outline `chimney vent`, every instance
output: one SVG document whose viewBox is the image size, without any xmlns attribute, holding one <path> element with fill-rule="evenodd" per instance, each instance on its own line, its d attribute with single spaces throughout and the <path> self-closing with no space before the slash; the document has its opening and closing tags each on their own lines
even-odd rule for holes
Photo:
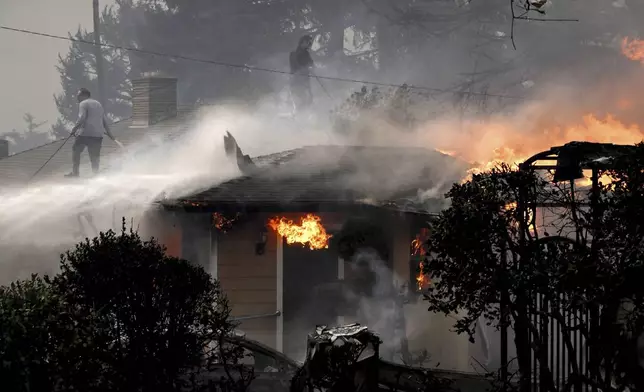
<svg viewBox="0 0 644 392">
<path fill-rule="evenodd" d="M 9 141 L 4 139 L 0 139 L 0 159 L 5 158 L 9 156 Z"/>
<path fill-rule="evenodd" d="M 133 91 L 132 104 L 132 127 L 146 127 L 177 116 L 177 79 L 165 77 L 144 75 L 141 79 L 132 80 Z"/>
</svg>

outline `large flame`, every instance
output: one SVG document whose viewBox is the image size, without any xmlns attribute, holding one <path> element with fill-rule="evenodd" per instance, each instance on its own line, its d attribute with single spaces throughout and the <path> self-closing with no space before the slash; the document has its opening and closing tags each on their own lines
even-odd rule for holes
<svg viewBox="0 0 644 392">
<path fill-rule="evenodd" d="M 328 234 L 321 223 L 321 218 L 312 214 L 308 214 L 301 218 L 299 225 L 294 223 L 294 221 L 286 218 L 274 218 L 269 221 L 268 225 L 287 241 L 287 245 L 298 243 L 308 247 L 312 250 L 324 249 L 328 248 L 328 241 L 333 236 Z"/>
<path fill-rule="evenodd" d="M 468 171 L 468 175 L 463 181 L 468 181 L 472 175 L 489 170 L 503 163 L 515 166 L 535 154 L 548 149 L 553 146 L 562 145 L 572 141 L 581 141 L 601 143 L 628 144 L 635 144 L 641 142 L 644 138 L 644 134 L 638 125 L 627 125 L 621 122 L 611 115 L 599 118 L 591 114 L 584 115 L 580 124 L 568 126 L 544 128 L 541 132 L 516 132 L 514 127 L 502 124 L 468 124 L 469 137 L 482 141 L 476 146 L 464 140 L 460 149 L 453 146 L 443 146 L 441 152 L 472 162 L 472 168 Z M 581 180 L 580 185 L 588 185 L 588 180 Z M 606 176 L 603 181 L 609 180 Z"/>
<path fill-rule="evenodd" d="M 635 61 L 639 61 L 644 65 L 644 40 L 636 39 L 629 39 L 628 37 L 624 37 L 621 43 L 621 48 L 622 54 L 631 60 Z"/>
</svg>

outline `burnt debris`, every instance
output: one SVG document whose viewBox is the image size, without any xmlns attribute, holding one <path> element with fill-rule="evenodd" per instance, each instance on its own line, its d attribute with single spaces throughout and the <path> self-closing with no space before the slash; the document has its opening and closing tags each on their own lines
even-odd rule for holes
<svg viewBox="0 0 644 392">
<path fill-rule="evenodd" d="M 319 325 L 314 332 L 308 335 L 306 360 L 291 382 L 291 392 L 302 392 L 307 390 L 360 392 L 383 391 L 420 392 L 440 392 L 455 391 L 452 387 L 453 380 L 435 374 L 431 370 L 392 363 L 380 358 L 380 346 L 383 340 L 365 326 L 355 323 L 331 328 Z"/>
<path fill-rule="evenodd" d="M 224 137 L 224 146 L 226 154 L 229 159 L 235 159 L 238 167 L 243 174 L 246 175 L 250 174 L 254 169 L 256 167 L 249 155 L 245 155 L 240 148 L 237 143 L 235 138 L 227 131 Z"/>
<path fill-rule="evenodd" d="M 309 390 L 342 391 L 378 391 L 378 383 L 379 346 L 381 342 L 380 338 L 366 327 L 359 324 L 350 324 L 333 328 L 318 326 L 314 332 L 308 335 L 306 360 L 304 365 L 293 381 L 291 391 L 303 391 L 306 386 Z"/>
</svg>

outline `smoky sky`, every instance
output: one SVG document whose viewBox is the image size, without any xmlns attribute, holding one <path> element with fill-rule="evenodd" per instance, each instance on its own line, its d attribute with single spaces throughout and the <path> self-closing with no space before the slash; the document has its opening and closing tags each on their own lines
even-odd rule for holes
<svg viewBox="0 0 644 392">
<path fill-rule="evenodd" d="M 2 58 L 0 65 L 0 121 L 0 132 L 23 128 L 22 114 L 29 111 L 40 121 L 47 120 L 51 125 L 58 116 L 52 95 L 60 90 L 59 76 L 55 67 L 59 53 L 66 54 L 69 46 L 68 42 L 5 31 L 0 31 L 0 51 Z M 544 36 L 544 42 L 533 39 L 543 33 L 538 22 L 518 21 L 515 27 L 515 36 L 518 49 L 514 50 L 509 40 L 510 21 L 492 26 L 480 15 L 468 15 L 467 23 L 483 26 L 489 31 L 496 30 L 498 41 L 465 42 L 451 37 L 436 37 L 428 39 L 436 43 L 427 46 L 427 60 L 400 66 L 383 76 L 395 83 L 406 81 L 400 77 L 410 73 L 426 75 L 423 82 L 443 88 L 448 87 L 444 82 L 463 79 L 467 69 L 471 71 L 483 66 L 484 56 L 472 57 L 473 49 L 487 46 L 502 46 L 501 61 L 513 62 L 528 80 L 534 56 L 558 58 L 574 49 Z M 80 27 L 91 29 L 92 1 L 70 0 L 45 1 L 41 0 L 0 0 L 0 24 L 64 36 Z M 562 37 L 578 35 L 581 40 L 593 41 L 597 38 L 586 32 L 593 32 L 593 26 L 609 31 L 611 26 L 603 26 L 609 21 L 621 27 L 633 25 L 633 13 L 631 9 L 636 4 L 636 0 L 618 0 L 600 3 L 594 0 L 579 13 L 573 13 L 563 5 L 566 0 L 550 0 L 546 6 L 549 18 L 578 18 L 578 22 L 549 23 L 548 30 L 557 30 Z M 506 91 L 508 86 L 500 81 L 495 90 Z M 114 0 L 101 0 L 101 7 L 114 4 Z M 516 86 L 527 80 L 513 78 Z M 365 18 L 372 17 L 373 13 L 364 11 Z M 456 7 L 463 2 L 454 1 Z"/>
<path fill-rule="evenodd" d="M 19 130 L 24 128 L 23 114 L 29 112 L 35 116 L 38 121 L 49 121 L 42 129 L 47 129 L 59 116 L 52 96 L 61 90 L 59 75 L 55 67 L 59 53 L 65 56 L 69 47 L 69 42 L 6 31 L 0 31 L 0 87 L 0 134 L 15 128 Z M 79 0 L 58 0 L 54 1 L 32 0 L 0 0 L 0 24 L 10 27 L 25 29 L 65 36 L 71 31 L 76 31 L 78 27 L 92 29 L 92 2 Z M 101 6 L 112 5 L 114 0 L 101 0 Z"/>
</svg>

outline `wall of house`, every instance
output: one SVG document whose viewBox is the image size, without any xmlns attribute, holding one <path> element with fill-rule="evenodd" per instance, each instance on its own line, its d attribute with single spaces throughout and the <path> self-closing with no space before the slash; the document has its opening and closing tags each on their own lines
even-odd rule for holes
<svg viewBox="0 0 644 392">
<path fill-rule="evenodd" d="M 217 276 L 230 302 L 233 317 L 273 314 L 278 310 L 277 301 L 277 236 L 271 229 L 267 233 L 267 241 L 264 254 L 258 256 L 255 251 L 255 246 L 260 238 L 260 231 L 265 225 L 270 216 L 265 214 L 260 214 L 252 220 L 235 225 L 229 232 L 217 234 Z M 273 317 L 266 317 L 241 322 L 239 329 L 246 333 L 248 338 L 257 340 L 271 347 L 276 347 L 276 337 L 277 319 Z"/>
<path fill-rule="evenodd" d="M 267 228 L 267 241 L 264 254 L 258 256 L 255 252 L 255 246 L 260 237 L 260 230 L 265 227 L 270 219 L 276 217 L 276 214 L 261 213 L 249 220 L 236 224 L 226 233 L 217 233 L 216 250 L 217 276 L 228 297 L 235 317 L 273 314 L 278 310 L 283 312 L 284 266 L 284 246 L 286 246 L 272 229 Z M 264 317 L 240 322 L 239 329 L 245 332 L 246 336 L 278 349 L 284 349 L 284 339 L 289 338 L 279 331 L 284 331 L 284 317 Z M 319 213 L 323 224 L 328 231 L 336 230 L 341 227 L 343 215 L 331 213 Z M 297 221 L 307 212 L 278 214 L 280 216 Z M 303 339 L 302 346 L 306 345 Z"/>
<path fill-rule="evenodd" d="M 466 335 L 459 335 L 453 332 L 453 325 L 461 315 L 446 316 L 442 314 L 428 312 L 427 305 L 419 294 L 412 297 L 412 301 L 404 306 L 406 326 L 406 334 L 412 357 L 418 357 L 425 349 L 429 355 L 429 360 L 424 366 L 464 372 L 484 372 L 480 365 L 493 369 L 498 366 L 500 341 L 498 332 L 492 327 L 482 326 L 475 335 L 475 343 L 470 343 Z M 411 242 L 417 233 L 412 219 L 408 216 L 392 216 L 389 226 L 397 228 L 392 232 L 393 238 L 393 251 L 394 277 L 399 283 L 413 286 L 415 282 L 410 270 Z"/>
<path fill-rule="evenodd" d="M 412 359 L 418 358 L 425 349 L 430 356 L 429 361 L 422 365 L 429 367 L 438 366 L 443 369 L 451 370 L 468 371 L 470 354 L 470 346 L 467 337 L 458 335 L 451 331 L 455 319 L 439 314 L 435 314 L 428 312 L 426 303 L 424 303 L 421 296 L 417 295 L 412 302 L 404 305 L 406 335 Z M 398 287 L 414 288 L 415 282 L 411 272 L 411 243 L 416 234 L 414 218 L 409 215 L 391 215 L 388 226 L 395 229 L 390 232 L 393 237 L 392 245 L 394 278 L 394 284 Z"/>
<path fill-rule="evenodd" d="M 188 213 L 180 211 L 153 210 L 143 220 L 142 227 L 148 236 L 154 236 L 167 248 L 166 253 L 171 256 L 184 258 L 202 266 L 220 281 L 221 286 L 228 298 L 233 317 L 274 313 L 277 309 L 276 279 L 277 271 L 277 239 L 275 233 L 269 231 L 264 255 L 255 255 L 255 245 L 259 237 L 259 232 L 269 217 L 263 214 L 250 221 L 245 221 L 236 225 L 228 233 L 221 233 L 211 228 L 210 213 Z M 275 317 L 241 321 L 238 328 L 249 337 L 275 348 L 276 321 Z"/>
<path fill-rule="evenodd" d="M 139 228 L 139 232 L 144 239 L 153 237 L 162 245 L 166 247 L 166 254 L 175 257 L 182 257 L 182 229 L 180 217 L 186 213 L 178 211 L 170 211 L 160 208 L 153 208 L 145 212 L 141 220 Z"/>
<path fill-rule="evenodd" d="M 267 232 L 267 241 L 264 254 L 257 255 L 254 248 L 260 237 L 260 232 L 275 214 L 261 214 L 234 225 L 227 233 L 217 232 L 204 225 L 204 216 L 181 217 L 181 213 L 174 214 L 164 212 L 152 222 L 159 238 L 168 248 L 168 253 L 182 258 L 190 255 L 218 278 L 230 302 L 233 317 L 274 314 L 280 307 L 280 296 L 283 296 L 284 280 L 284 245 L 279 243 L 276 233 L 269 228 Z M 427 311 L 427 306 L 418 295 L 417 301 L 404 305 L 407 337 L 412 354 L 418 356 L 424 349 L 430 354 L 430 360 L 423 365 L 431 367 L 438 366 L 443 369 L 473 372 L 473 356 L 484 363 L 480 338 L 476 344 L 470 344 L 466 336 L 451 332 L 455 319 L 441 314 L 433 314 Z M 390 239 L 390 264 L 393 268 L 394 284 L 400 288 L 414 283 L 410 274 L 410 243 L 414 235 L 411 218 L 404 215 L 389 215 L 383 223 Z M 284 330 L 283 317 L 264 317 L 240 322 L 239 329 L 245 332 L 248 338 L 257 340 L 273 348 L 284 348 L 283 340 L 289 337 L 277 333 Z M 322 222 L 329 231 L 338 230 L 347 218 L 346 214 L 321 214 Z M 338 277 L 350 275 L 351 265 L 338 259 Z M 296 220 L 304 214 L 298 213 L 285 214 L 287 218 Z M 346 317 L 338 322 L 352 322 L 351 317 Z M 492 339 L 497 345 L 499 339 Z"/>
</svg>

